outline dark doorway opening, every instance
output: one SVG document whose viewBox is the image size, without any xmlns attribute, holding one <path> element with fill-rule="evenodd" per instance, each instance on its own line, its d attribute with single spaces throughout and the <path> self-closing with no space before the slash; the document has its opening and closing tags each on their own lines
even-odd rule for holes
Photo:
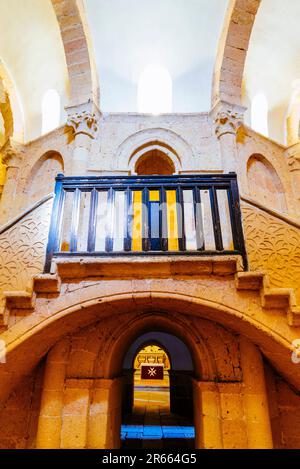
<svg viewBox="0 0 300 469">
<path fill-rule="evenodd" d="M 192 386 L 193 364 L 189 351 L 183 342 L 175 336 L 161 332 L 146 333 L 137 339 L 131 346 L 126 355 L 123 365 L 124 384 L 123 393 L 121 439 L 123 448 L 182 448 L 193 449 L 195 434 L 193 419 L 193 403 Z"/>
</svg>

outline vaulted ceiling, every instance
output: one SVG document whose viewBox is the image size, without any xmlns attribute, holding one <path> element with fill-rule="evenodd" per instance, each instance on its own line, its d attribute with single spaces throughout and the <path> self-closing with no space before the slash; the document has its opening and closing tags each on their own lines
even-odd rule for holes
<svg viewBox="0 0 300 469">
<path fill-rule="evenodd" d="M 299 26 L 300 10 L 300 0 L 262 0 L 256 16 L 246 61 L 244 77 L 245 93 L 244 97 L 246 105 L 258 93 L 265 94 L 269 107 L 269 136 L 278 141 L 284 142 L 284 123 L 295 81 L 300 79 L 300 30 Z"/>
<path fill-rule="evenodd" d="M 173 81 L 173 112 L 199 112 L 209 110 L 212 79 L 218 43 L 228 2 L 223 0 L 125 0 L 86 0 L 87 13 L 100 77 L 103 111 L 112 111 L 133 112 L 137 111 L 137 86 L 140 74 L 148 64 L 158 64 L 167 68 Z"/>
<path fill-rule="evenodd" d="M 47 0 L 0 0 L 0 60 L 12 78 L 18 93 L 24 116 L 25 132 L 26 141 L 40 136 L 41 130 L 41 104 L 44 93 L 49 89 L 54 88 L 60 93 L 62 100 L 62 106 L 67 104 L 68 82 L 68 77 L 63 46 L 57 21 L 51 2 Z"/>
<path fill-rule="evenodd" d="M 107 112 L 137 112 L 137 85 L 140 74 L 148 64 L 159 64 L 169 70 L 173 83 L 173 112 L 203 112 L 210 110 L 212 95 L 236 102 L 239 98 L 243 80 L 243 103 L 249 106 L 253 97 L 258 93 L 265 93 L 269 106 L 269 125 L 270 137 L 284 143 L 284 123 L 295 81 L 300 79 L 300 32 L 297 24 L 300 16 L 300 4 L 298 0 L 260 0 L 240 0 L 125 0 L 19 0 L 0 0 L 0 60 L 13 82 L 24 114 L 25 140 L 35 139 L 41 132 L 41 104 L 43 95 L 49 89 L 56 89 L 61 97 L 62 123 L 65 117 L 62 109 L 75 97 L 80 102 L 81 89 L 94 86 L 92 92 L 95 96 L 96 83 L 94 61 L 100 85 L 100 109 Z M 84 99 L 88 99 L 88 91 L 84 90 Z"/>
</svg>

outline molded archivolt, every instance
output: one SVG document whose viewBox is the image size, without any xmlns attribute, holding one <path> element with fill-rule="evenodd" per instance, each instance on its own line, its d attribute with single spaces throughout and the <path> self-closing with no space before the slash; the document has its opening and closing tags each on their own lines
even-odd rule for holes
<svg viewBox="0 0 300 469">
<path fill-rule="evenodd" d="M 60 173 L 64 173 L 64 162 L 61 154 L 56 151 L 48 151 L 34 164 L 27 179 L 25 186 L 26 201 L 23 207 L 38 201 L 44 196 L 53 192 L 55 177 Z"/>
<path fill-rule="evenodd" d="M 194 156 L 193 152 L 189 144 L 184 139 L 174 132 L 163 128 L 153 128 L 140 131 L 127 138 L 118 148 L 116 154 L 116 158 L 118 167 L 121 167 L 125 165 L 134 173 L 136 163 L 141 156 L 148 151 L 156 149 L 161 151 L 167 155 L 172 161 L 175 167 L 176 172 L 179 172 L 186 163 L 193 160 Z"/>
<path fill-rule="evenodd" d="M 122 324 L 116 327 L 118 317 L 109 317 L 64 339 L 69 343 L 70 350 L 66 374 L 69 378 L 76 377 L 85 378 L 89 377 L 111 379 L 122 375 L 123 363 L 131 344 L 139 337 L 150 330 L 167 333 L 179 338 L 186 346 L 193 358 L 194 366 L 194 375 L 204 380 L 213 381 L 241 381 L 242 377 L 239 361 L 239 351 L 236 338 L 233 334 L 217 324 L 197 318 L 188 318 L 177 313 L 157 313 L 138 315 L 134 312 L 129 312 L 122 316 Z M 194 327 L 192 332 L 183 326 L 188 324 Z"/>
<path fill-rule="evenodd" d="M 166 354 L 167 354 L 172 370 L 181 370 L 192 371 L 194 367 L 191 355 L 188 348 L 182 340 L 173 335 L 166 333 L 154 331 L 149 332 L 141 335 L 133 342 L 127 352 L 123 361 L 123 369 L 131 369 L 134 365 L 136 357 L 145 347 L 155 345 L 163 349 Z"/>
<path fill-rule="evenodd" d="M 0 391 L 0 402 L 5 400 L 20 378 L 33 369 L 57 341 L 85 326 L 100 321 L 114 321 L 114 325 L 106 339 L 102 355 L 104 378 L 118 376 L 126 352 L 136 337 L 150 330 L 159 330 L 174 334 L 183 340 L 191 349 L 196 372 L 202 377 L 215 375 L 216 370 L 209 360 L 203 360 L 206 345 L 199 339 L 196 324 L 201 318 L 212 321 L 247 337 L 259 346 L 264 354 L 273 364 L 291 383 L 300 388 L 300 370 L 294 366 L 291 360 L 292 343 L 299 335 L 299 328 L 289 328 L 285 316 L 278 313 L 278 309 L 262 310 L 260 294 L 252 290 L 237 292 L 233 279 L 213 276 L 210 280 L 205 277 L 194 281 L 161 279 L 135 280 L 95 280 L 79 282 L 75 281 L 61 285 L 61 292 L 55 294 L 52 287 L 48 295 L 45 286 L 37 296 L 35 306 L 28 304 L 28 310 L 19 311 L 24 315 L 14 326 L 12 322 L 8 331 L 1 334 L 0 338 L 7 344 L 7 363 L 0 366 L 0 378 L 2 385 Z M 224 351 L 216 351 L 213 344 L 212 357 L 216 352 L 216 357 L 222 361 Z M 89 341 L 92 347 L 98 347 L 96 339 Z M 232 363 L 229 359 L 228 366 L 232 369 Z"/>
<path fill-rule="evenodd" d="M 64 47 L 70 82 L 70 106 L 74 106 L 85 103 L 91 100 L 98 104 L 99 102 L 99 91 L 98 80 L 87 22 L 85 18 L 84 6 L 82 0 L 51 0 L 58 22 Z"/>
<path fill-rule="evenodd" d="M 261 0 L 230 0 L 218 49 L 215 67 L 212 94 L 212 105 L 215 105 L 219 100 L 239 105 L 241 104 L 242 84 L 245 62 L 249 45 L 251 34 L 255 19 Z"/>
<path fill-rule="evenodd" d="M 134 168 L 134 172 L 139 175 L 173 175 L 176 171 L 175 166 L 172 159 L 168 154 L 170 154 L 170 151 L 163 151 L 164 147 L 159 145 L 151 145 L 142 150 L 141 150 L 132 157 L 131 164 L 136 161 Z"/>
</svg>

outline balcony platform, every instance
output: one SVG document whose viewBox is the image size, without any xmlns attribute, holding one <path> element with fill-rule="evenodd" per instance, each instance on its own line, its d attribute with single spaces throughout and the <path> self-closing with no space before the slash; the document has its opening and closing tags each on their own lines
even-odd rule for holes
<svg viewBox="0 0 300 469">
<path fill-rule="evenodd" d="M 243 270 L 242 256 L 232 255 L 203 256 L 195 255 L 163 255 L 165 256 L 147 254 L 146 256 L 131 255 L 127 256 L 121 255 L 113 257 L 78 257 L 80 256 L 61 257 L 54 259 L 54 267 L 61 279 L 79 279 L 95 277 L 109 279 L 136 279 L 159 278 L 171 278 L 175 277 L 188 278 L 194 278 L 206 275 L 233 275 Z"/>
</svg>

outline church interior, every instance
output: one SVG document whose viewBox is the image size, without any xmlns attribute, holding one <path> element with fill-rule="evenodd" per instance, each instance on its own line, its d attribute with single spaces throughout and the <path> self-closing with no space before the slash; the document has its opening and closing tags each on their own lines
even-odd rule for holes
<svg viewBox="0 0 300 469">
<path fill-rule="evenodd" d="M 0 449 L 262 449 L 300 449 L 300 34 L 299 29 L 300 1 L 294 0 L 0 0 Z"/>
</svg>

